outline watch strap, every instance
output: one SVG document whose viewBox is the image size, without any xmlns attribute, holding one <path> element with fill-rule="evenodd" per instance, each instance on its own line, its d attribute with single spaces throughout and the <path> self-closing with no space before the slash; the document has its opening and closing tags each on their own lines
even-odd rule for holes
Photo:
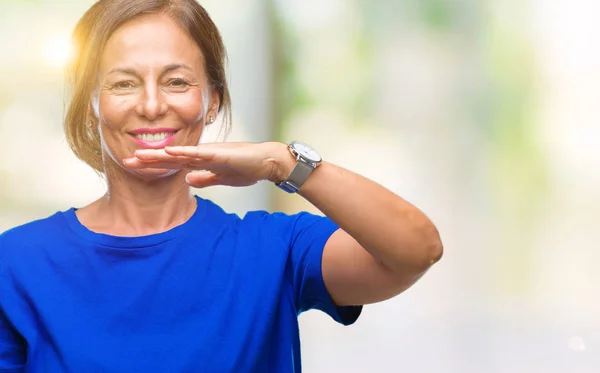
<svg viewBox="0 0 600 373">
<path fill-rule="evenodd" d="M 315 167 L 309 164 L 299 160 L 294 168 L 287 178 L 287 179 L 277 184 L 278 187 L 289 193 L 296 193 L 311 173 L 315 168 Z"/>
</svg>

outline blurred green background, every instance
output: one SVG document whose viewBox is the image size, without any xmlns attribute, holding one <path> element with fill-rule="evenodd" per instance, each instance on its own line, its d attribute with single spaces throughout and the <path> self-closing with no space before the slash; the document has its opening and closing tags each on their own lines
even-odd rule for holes
<svg viewBox="0 0 600 373">
<path fill-rule="evenodd" d="M 600 276 L 596 270 L 600 257 L 600 130 L 597 107 L 600 78 L 600 48 L 594 37 L 600 33 L 600 2 L 588 0 L 201 0 L 222 31 L 229 53 L 229 73 L 233 99 L 234 130 L 228 141 L 302 140 L 314 146 L 325 159 L 370 177 L 422 208 L 439 227 L 446 249 L 444 259 L 411 290 L 391 301 L 367 307 L 357 325 L 344 329 L 317 312 L 300 316 L 306 372 L 569 372 L 597 372 L 600 368 Z M 63 71 L 72 27 L 92 2 L 85 0 L 0 0 L 0 133 L 4 140 L 0 150 L 0 231 L 98 198 L 104 191 L 103 181 L 71 154 L 62 135 L 61 122 L 64 110 Z M 241 215 L 248 210 L 317 211 L 299 197 L 288 195 L 268 184 L 241 189 L 215 187 L 196 192 Z"/>
</svg>

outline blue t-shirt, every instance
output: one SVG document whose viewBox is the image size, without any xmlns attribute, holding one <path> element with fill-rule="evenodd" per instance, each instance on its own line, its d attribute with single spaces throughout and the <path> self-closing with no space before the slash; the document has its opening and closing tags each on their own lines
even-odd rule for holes
<svg viewBox="0 0 600 373">
<path fill-rule="evenodd" d="M 337 227 L 329 218 L 304 213 L 289 215 L 260 211 L 247 213 L 244 218 L 225 212 L 212 202 L 196 197 L 198 205 L 194 214 L 187 222 L 164 233 L 138 237 L 119 237 L 91 232 L 78 221 L 74 208 L 9 230 L 0 235 L 0 372 L 147 373 L 300 372 L 300 343 L 297 316 L 305 310 L 320 309 L 342 324 L 352 324 L 358 317 L 362 307 L 335 307 L 322 280 L 321 262 L 324 244 Z"/>
</svg>

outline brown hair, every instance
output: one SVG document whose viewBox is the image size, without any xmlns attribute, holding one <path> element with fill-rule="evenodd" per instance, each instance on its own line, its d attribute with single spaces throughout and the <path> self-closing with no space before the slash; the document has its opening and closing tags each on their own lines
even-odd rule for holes
<svg viewBox="0 0 600 373">
<path fill-rule="evenodd" d="M 126 22 L 145 14 L 164 13 L 173 19 L 189 34 L 199 47 L 203 55 L 208 81 L 212 89 L 218 92 L 220 101 L 219 112 L 224 111 L 225 134 L 229 131 L 231 120 L 231 102 L 225 73 L 226 51 L 219 31 L 204 8 L 194 0 L 99 0 L 85 13 L 76 26 L 73 35 L 75 57 L 67 71 L 67 92 L 68 104 L 64 124 L 64 131 L 70 147 L 77 157 L 99 172 L 104 172 L 100 139 L 100 134 L 96 128 L 91 129 L 86 125 L 91 119 L 88 114 L 91 98 L 96 88 L 99 65 L 99 58 L 107 41 L 115 30 Z"/>
</svg>

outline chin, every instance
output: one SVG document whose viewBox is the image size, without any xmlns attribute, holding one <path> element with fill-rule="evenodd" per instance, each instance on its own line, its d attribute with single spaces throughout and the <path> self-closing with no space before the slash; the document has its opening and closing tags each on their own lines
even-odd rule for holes
<svg viewBox="0 0 600 373">
<path fill-rule="evenodd" d="M 180 170 L 167 169 L 151 168 L 145 169 L 138 169 L 133 172 L 135 175 L 146 181 L 150 181 L 157 180 L 169 177 L 177 174 Z"/>
</svg>

